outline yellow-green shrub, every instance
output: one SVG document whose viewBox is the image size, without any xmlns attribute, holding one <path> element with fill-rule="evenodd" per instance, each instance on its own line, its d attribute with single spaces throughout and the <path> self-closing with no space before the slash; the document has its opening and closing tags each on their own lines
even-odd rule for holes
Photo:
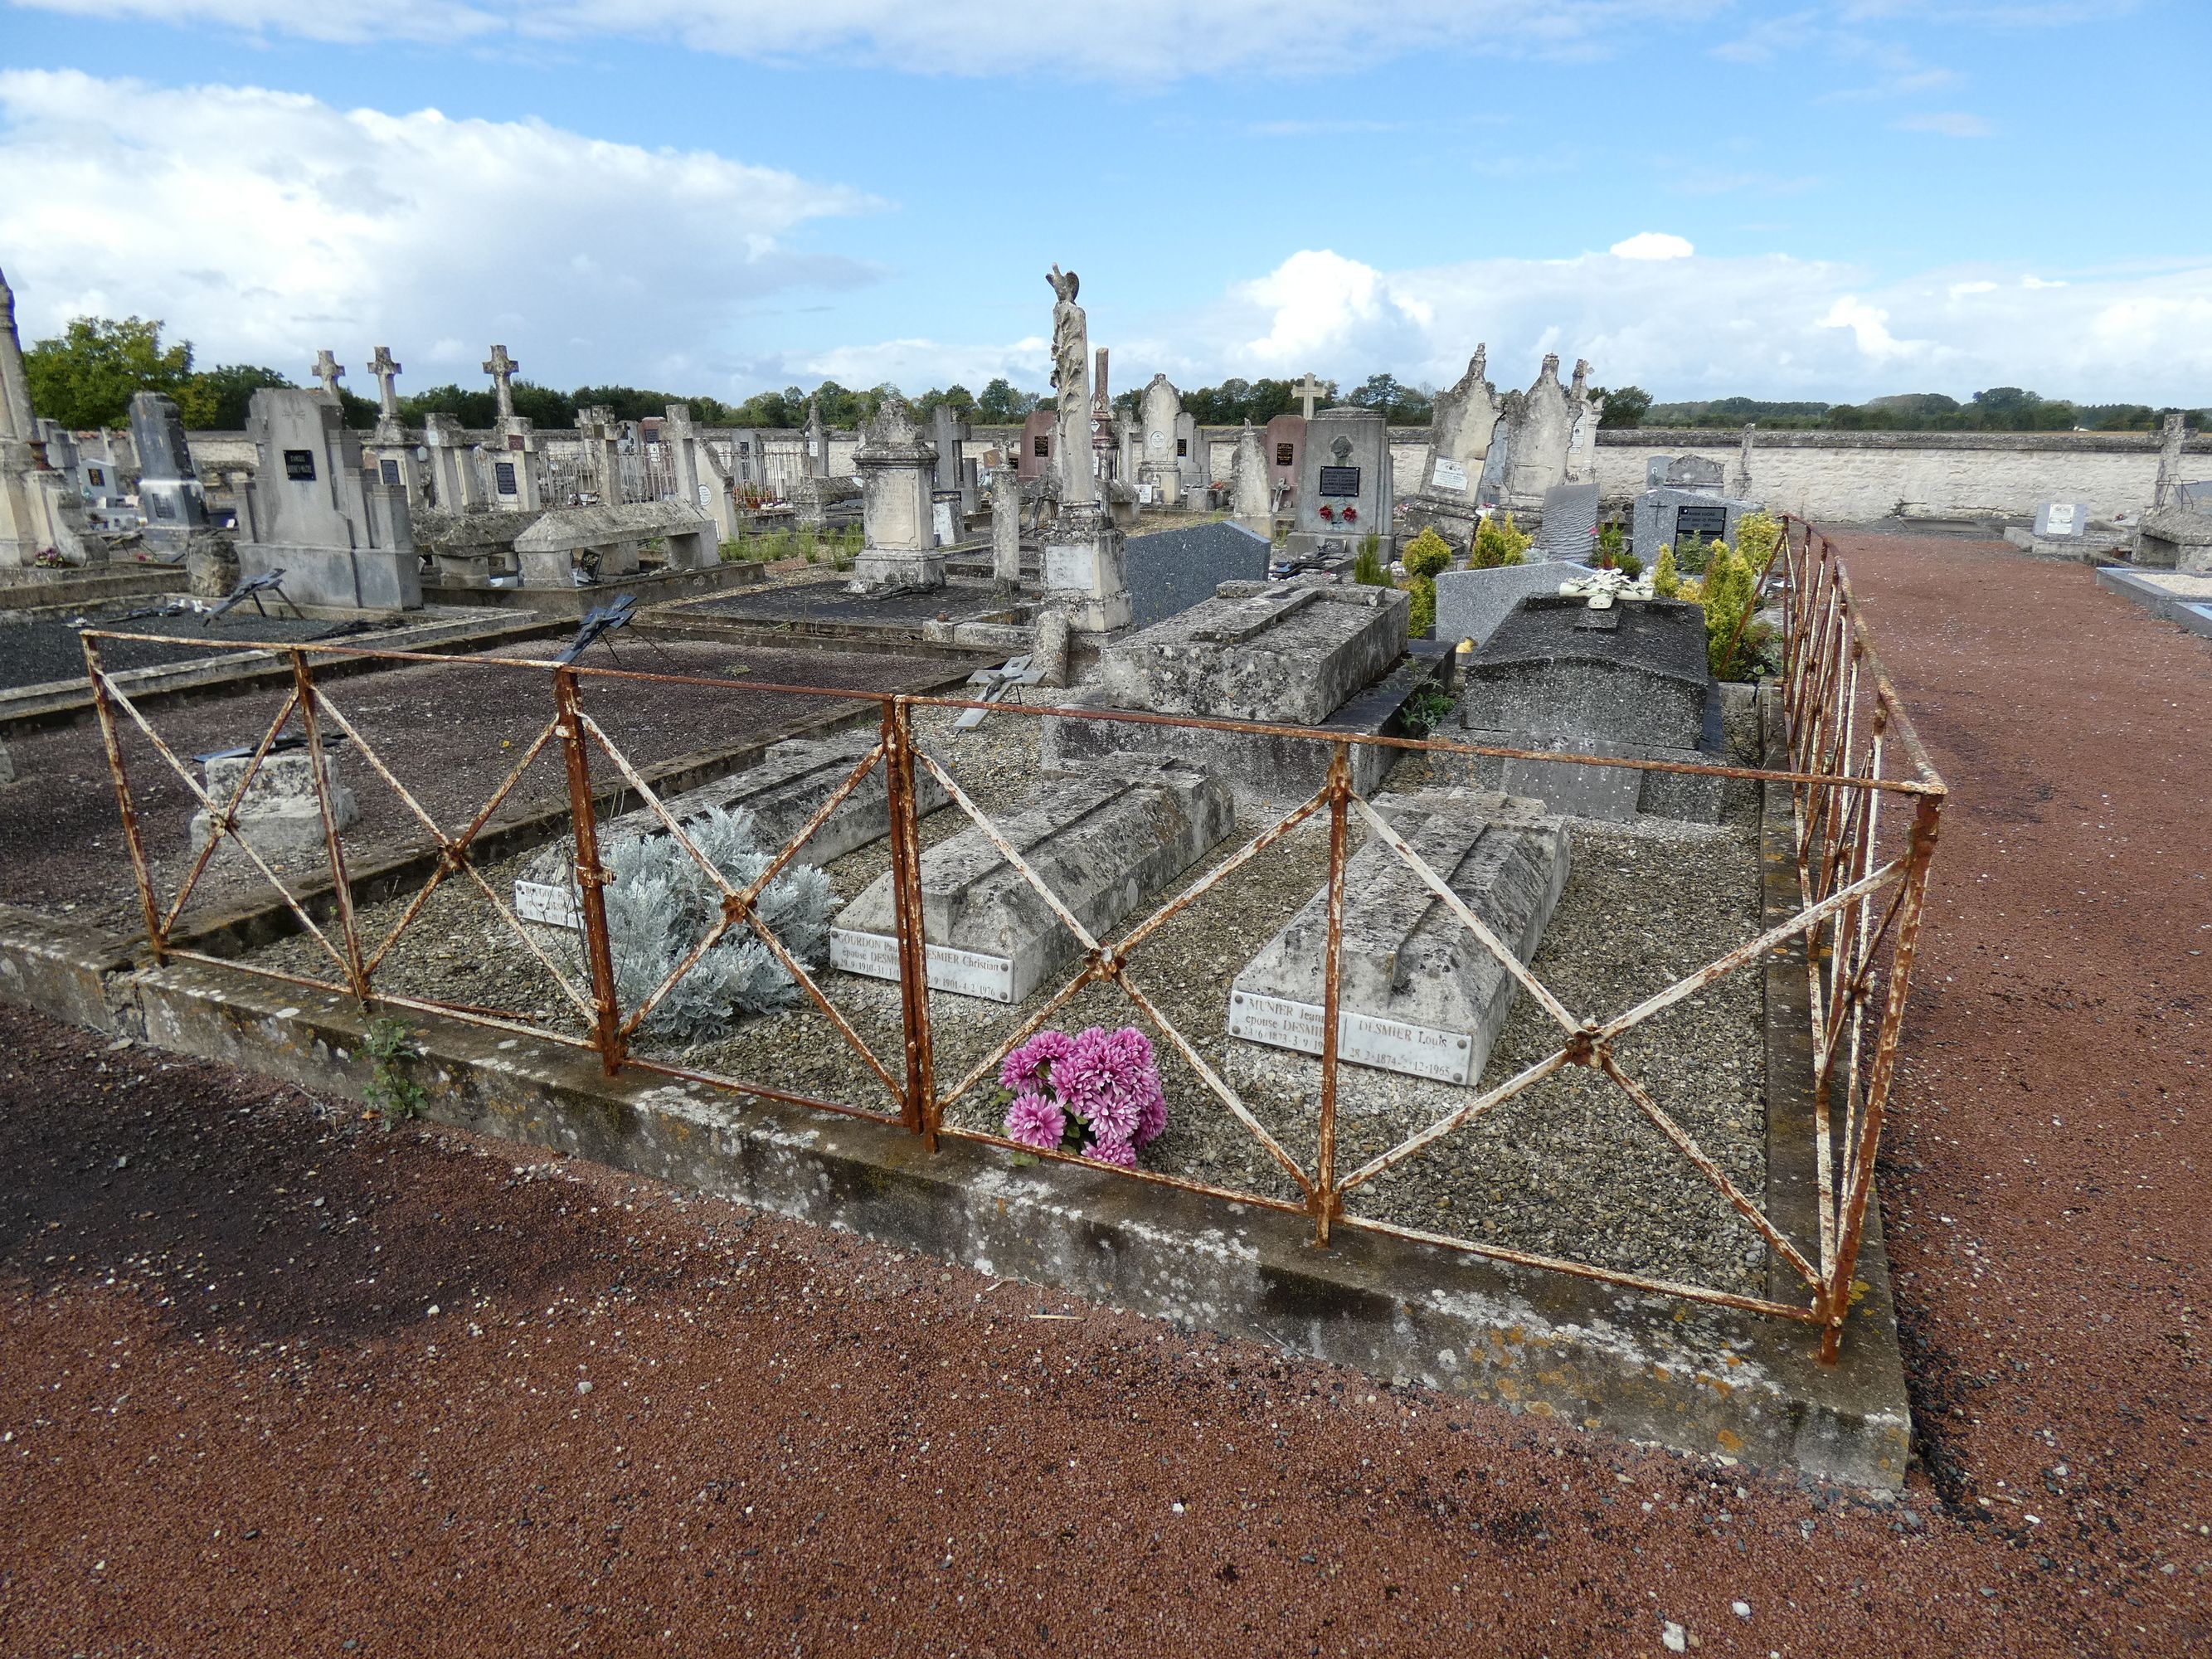
<svg viewBox="0 0 2212 1659">
<path fill-rule="evenodd" d="M 1652 586 L 1655 597 L 1671 599 L 1679 598 L 1681 582 L 1676 568 L 1673 547 L 1668 544 L 1662 547 L 1655 565 Z"/>
<path fill-rule="evenodd" d="M 1518 529 L 1511 513 L 1483 520 L 1477 530 L 1471 563 L 1477 569 L 1522 565 L 1534 538 Z"/>
</svg>

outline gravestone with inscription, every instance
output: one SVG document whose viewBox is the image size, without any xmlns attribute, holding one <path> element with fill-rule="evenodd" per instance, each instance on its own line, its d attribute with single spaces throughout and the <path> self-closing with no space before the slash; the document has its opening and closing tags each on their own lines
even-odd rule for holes
<svg viewBox="0 0 2212 1659">
<path fill-rule="evenodd" d="M 1225 786 L 1186 763 L 1153 755 L 1087 764 L 1080 772 L 1047 771 L 1021 802 L 993 820 L 1003 838 L 1094 938 L 1102 938 L 1145 905 L 1235 829 L 1235 805 Z M 1079 943 L 1036 890 L 981 830 L 973 825 L 929 848 L 921 858 L 921 904 L 929 983 L 933 988 L 1006 1003 L 1020 1003 L 1079 956 Z M 831 966 L 874 978 L 896 979 L 898 963 L 891 878 L 887 873 L 857 896 L 832 923 Z"/>
<path fill-rule="evenodd" d="M 1272 510 L 1279 514 L 1287 511 L 1297 500 L 1308 419 L 1297 413 L 1285 413 L 1272 417 L 1262 432 L 1262 447 L 1267 459 Z"/>
<path fill-rule="evenodd" d="M 1435 397 L 1430 448 L 1419 487 L 1407 499 L 1408 521 L 1437 527 L 1440 532 L 1464 542 L 1475 528 L 1480 485 L 1502 413 L 1502 401 L 1486 375 L 1486 346 L 1479 344 L 1462 379 Z"/>
<path fill-rule="evenodd" d="M 888 592 L 900 589 L 942 587 L 946 580 L 945 556 L 939 550 L 934 515 L 933 482 L 938 457 L 935 447 L 921 435 L 903 398 L 895 393 L 886 397 L 865 425 L 856 459 L 860 469 L 865 541 L 850 586 L 854 592 Z"/>
<path fill-rule="evenodd" d="M 385 484 L 366 465 L 359 435 L 345 425 L 337 400 L 320 392 L 264 387 L 252 393 L 246 428 L 257 450 L 257 472 L 242 493 L 236 543 L 242 574 L 248 577 L 281 569 L 283 592 L 296 604 L 380 610 L 418 607 L 422 604 L 419 568 L 404 487 Z"/>
<path fill-rule="evenodd" d="M 1455 1085 L 1477 1084 L 1519 987 L 1509 970 L 1382 836 L 1370 835 L 1348 862 L 1343 886 L 1338 1053 L 1345 1062 Z M 1568 878 L 1571 849 L 1566 827 L 1539 801 L 1483 791 L 1435 788 L 1376 797 L 1374 808 L 1412 850 L 1523 964 L 1532 958 Z M 1233 981 L 1226 1026 L 1231 1037 L 1316 1056 L 1323 1046 L 1328 890 L 1326 882 Z"/>
<path fill-rule="evenodd" d="M 1650 458 L 1646 465 L 1646 489 L 1636 498 L 1631 519 L 1631 546 L 1637 556 L 1648 565 L 1655 562 L 1662 547 L 1671 545 L 1680 550 L 1691 542 L 1720 540 L 1735 544 L 1737 522 L 1744 514 L 1757 510 L 1757 502 L 1724 493 L 1724 465 L 1717 459 L 1692 454 Z"/>
<path fill-rule="evenodd" d="M 129 404 L 129 423 L 140 470 L 138 492 L 141 514 L 145 521 L 142 537 L 149 547 L 166 555 L 180 556 L 192 532 L 208 523 L 202 486 L 194 468 L 179 408 L 170 398 L 158 392 L 143 392 L 133 393 Z"/>
<path fill-rule="evenodd" d="M 1351 557 L 1368 535 L 1378 536 L 1380 557 L 1387 563 L 1395 556 L 1392 470 L 1385 417 L 1379 410 L 1338 407 L 1322 411 L 1310 421 L 1304 439 L 1293 529 L 1285 548 L 1289 557 Z"/>
</svg>

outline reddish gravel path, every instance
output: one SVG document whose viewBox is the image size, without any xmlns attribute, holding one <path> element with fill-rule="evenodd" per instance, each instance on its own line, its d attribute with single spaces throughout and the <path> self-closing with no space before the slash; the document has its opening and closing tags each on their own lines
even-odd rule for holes
<svg viewBox="0 0 2212 1659">
<path fill-rule="evenodd" d="M 1105 1311 L 591 1170 L 445 1134 L 382 1133 L 257 1079 L 126 1050 L 5 1009 L 0 1017 L 0 1652 L 11 1654 L 1216 1653 L 1662 1654 L 1669 1620 L 1711 1654 L 2190 1654 L 2212 1643 L 2203 1315 L 2184 1277 L 2204 1255 L 2206 999 L 2212 918 L 2204 845 L 2212 727 L 2170 705 L 2212 702 L 2207 649 L 2093 589 L 2088 574 L 1947 543 L 1865 538 L 1854 558 L 1892 666 L 1959 793 L 1936 870 L 1935 922 L 1886 1189 L 1929 1466 L 1889 1505 L 1516 1421 Z"/>
</svg>

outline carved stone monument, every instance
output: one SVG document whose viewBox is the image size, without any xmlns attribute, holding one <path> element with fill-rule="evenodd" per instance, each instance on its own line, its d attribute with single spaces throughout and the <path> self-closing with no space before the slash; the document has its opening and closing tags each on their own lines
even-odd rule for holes
<svg viewBox="0 0 2212 1659">
<path fill-rule="evenodd" d="M 0 566 L 28 566 L 50 553 L 71 564 L 106 562 L 107 544 L 88 530 L 80 499 L 70 493 L 63 475 L 50 465 L 35 420 L 24 372 L 11 290 L 0 275 Z"/>
<path fill-rule="evenodd" d="M 1079 279 L 1054 264 L 1048 278 L 1054 292 L 1053 349 L 1059 413 L 1053 449 L 1060 489 L 1058 512 L 1043 538 L 1042 575 L 1048 599 L 1061 609 L 1078 634 L 1103 635 L 1128 628 L 1133 619 L 1126 575 L 1124 536 L 1099 498 L 1091 442 L 1092 422 L 1088 384 L 1089 349 L 1086 314 L 1076 301 Z"/>
<path fill-rule="evenodd" d="M 141 514 L 145 521 L 142 539 L 149 549 L 167 556 L 180 556 L 194 532 L 209 523 L 201 484 L 197 476 L 179 408 L 169 398 L 158 392 L 141 392 L 131 395 L 128 419 L 140 468 L 139 495 Z"/>
<path fill-rule="evenodd" d="M 1370 533 L 1377 536 L 1380 556 L 1387 563 L 1395 556 L 1394 487 L 1385 416 L 1379 410 L 1341 406 L 1322 411 L 1307 424 L 1293 529 L 1285 548 L 1291 557 L 1319 556 L 1350 559 Z"/>
<path fill-rule="evenodd" d="M 946 556 L 938 547 L 933 523 L 933 479 L 938 452 L 915 426 L 906 402 L 895 393 L 887 397 L 865 424 L 856 460 L 861 471 L 865 544 L 856 562 L 852 590 L 860 592 L 941 587 L 946 580 Z"/>
<path fill-rule="evenodd" d="M 247 577 L 281 568 L 283 592 L 296 604 L 382 610 L 419 607 L 422 604 L 418 566 L 404 490 L 382 483 L 365 465 L 359 436 L 345 426 L 337 400 L 320 392 L 264 387 L 252 396 L 246 428 L 257 448 L 257 474 L 243 491 L 237 544 L 241 570 Z"/>
</svg>

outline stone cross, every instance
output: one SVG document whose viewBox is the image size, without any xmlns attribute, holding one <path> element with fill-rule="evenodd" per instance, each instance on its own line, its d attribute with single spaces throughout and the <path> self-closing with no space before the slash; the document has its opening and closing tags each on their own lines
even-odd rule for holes
<svg viewBox="0 0 2212 1659">
<path fill-rule="evenodd" d="M 393 359 L 387 346 L 378 345 L 368 370 L 379 382 L 382 416 L 388 420 L 397 420 L 398 410 L 394 383 L 403 366 Z"/>
<path fill-rule="evenodd" d="M 1293 386 L 1290 390 L 1301 399 L 1303 417 L 1310 421 L 1314 415 L 1317 401 L 1327 395 L 1327 386 L 1309 372 L 1302 380 Z"/>
<path fill-rule="evenodd" d="M 490 358 L 483 364 L 483 371 L 493 378 L 499 417 L 502 420 L 510 419 L 514 414 L 511 380 L 520 365 L 509 356 L 504 344 L 494 344 Z"/>
<path fill-rule="evenodd" d="M 324 392 L 335 395 L 338 390 L 337 381 L 345 373 L 344 368 L 337 362 L 332 351 L 326 348 L 320 351 L 312 370 L 318 379 Z"/>
</svg>

